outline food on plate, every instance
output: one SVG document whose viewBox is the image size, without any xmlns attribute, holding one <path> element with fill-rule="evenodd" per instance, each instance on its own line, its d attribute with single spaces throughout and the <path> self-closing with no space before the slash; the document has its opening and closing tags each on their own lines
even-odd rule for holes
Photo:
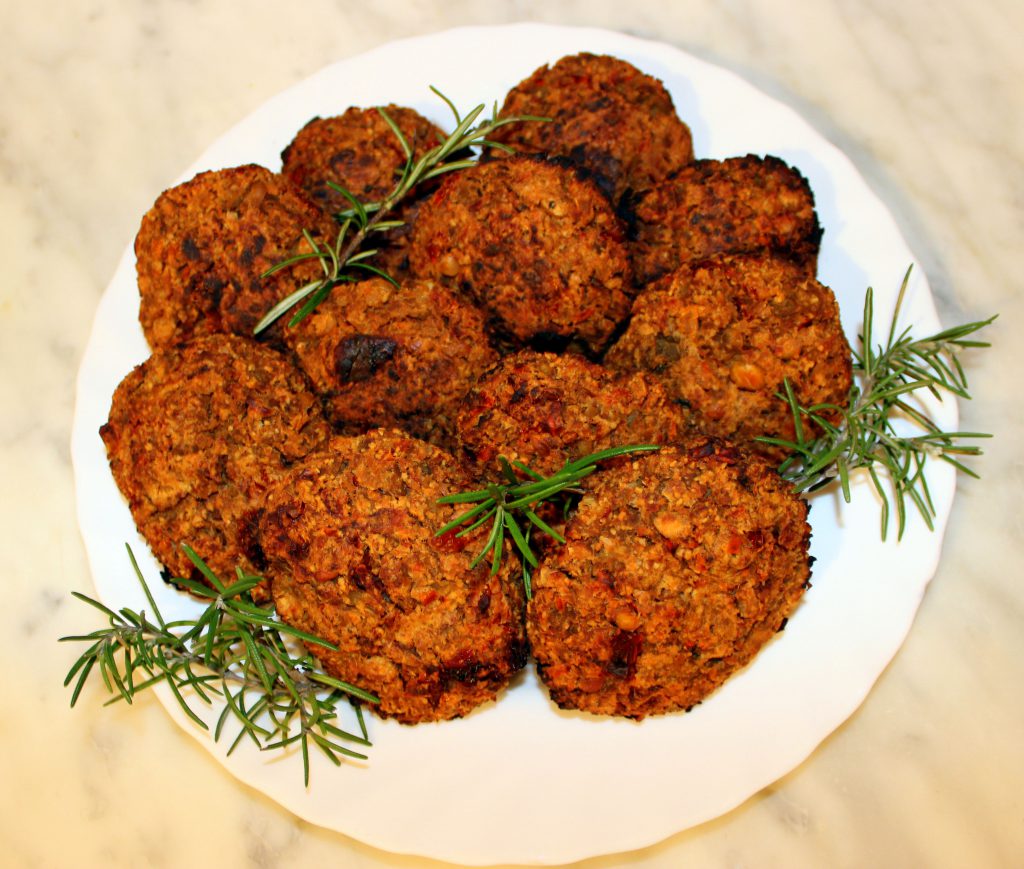
<svg viewBox="0 0 1024 869">
<path fill-rule="evenodd" d="M 460 444 L 481 469 L 493 474 L 498 456 L 525 463 L 536 472 L 546 476 L 557 472 L 566 462 L 613 446 L 675 443 L 691 428 L 691 416 L 682 405 L 671 399 L 658 380 L 642 372 L 614 372 L 573 353 L 558 354 L 521 351 L 504 358 L 495 368 L 484 375 L 464 400 L 457 422 Z"/>
<path fill-rule="evenodd" d="M 831 290 L 806 274 L 801 264 L 762 252 L 754 255 L 720 257 L 678 271 L 642 292 L 636 299 L 629 327 L 605 356 L 607 365 L 618 370 L 644 370 L 658 377 L 672 396 L 686 403 L 699 417 L 703 432 L 748 442 L 759 436 L 792 438 L 794 431 L 790 406 L 780 398 L 787 378 L 797 398 L 806 406 L 827 403 L 845 406 L 851 382 L 851 354 L 842 329 L 837 302 Z M 749 443 L 779 461 L 777 448 Z"/>
<path fill-rule="evenodd" d="M 331 215 L 351 208 L 351 202 L 329 184 L 341 185 L 363 204 L 383 200 L 393 189 L 396 179 L 406 165 L 407 157 L 398 138 L 378 109 L 351 107 L 339 116 L 312 119 L 301 129 L 282 153 L 282 174 L 308 194 L 310 199 Z M 409 223 L 432 187 L 428 184 L 402 203 L 394 217 L 407 223 L 374 238 L 374 246 L 381 246 L 381 251 L 374 262 L 386 270 L 401 271 L 405 264 L 405 246 Z M 428 150 L 441 144 L 446 136 L 440 129 L 413 109 L 388 104 L 384 110 L 401 131 L 412 150 L 413 159 L 418 159 Z"/>
<path fill-rule="evenodd" d="M 547 122 L 519 122 L 500 128 L 492 138 L 525 153 L 538 153 L 566 158 L 587 170 L 601 189 L 616 203 L 628 191 L 644 191 L 694 159 L 690 131 L 677 114 L 671 97 L 660 80 L 645 74 L 624 60 L 608 56 L 583 53 L 562 58 L 556 64 L 541 67 L 509 92 L 499 115 L 526 115 L 550 118 Z"/>
<path fill-rule="evenodd" d="M 576 513 L 567 526 L 565 546 L 552 549 L 533 576 L 533 597 L 528 607 L 527 632 L 540 676 L 558 707 L 635 718 L 693 708 L 747 662 L 787 623 L 810 581 L 808 507 L 763 459 L 715 439 L 699 438 L 682 447 L 661 449 L 591 476 Z"/>
<path fill-rule="evenodd" d="M 179 544 L 186 543 L 222 578 L 233 579 L 236 566 L 259 574 L 265 566 L 256 538 L 257 524 L 268 491 L 289 465 L 325 443 L 331 433 L 317 398 L 310 392 L 301 373 L 279 353 L 252 340 L 232 335 L 208 335 L 180 347 L 158 349 L 124 378 L 114 393 L 108 421 L 100 430 L 116 483 L 127 501 L 138 529 L 170 575 L 203 580 Z"/>
<path fill-rule="evenodd" d="M 319 263 L 306 262 L 263 278 L 265 270 L 290 256 L 310 251 L 302 230 L 310 231 L 316 238 L 332 233 L 332 221 L 284 178 L 256 164 L 201 173 L 190 180 L 163 192 L 143 219 L 135 243 L 140 300 L 139 320 L 151 348 L 174 345 L 203 334 L 226 332 L 251 336 L 257 323 L 272 305 L 298 287 L 321 274 Z"/>
<path fill-rule="evenodd" d="M 196 577 L 180 543 L 188 543 L 217 572 L 230 577 L 236 565 L 268 577 L 259 590 L 287 624 L 338 645 L 337 651 L 310 646 L 328 673 L 380 697 L 379 714 L 408 723 L 456 718 L 495 698 L 527 660 L 527 563 L 535 569 L 528 628 L 542 677 L 560 706 L 634 717 L 690 707 L 751 658 L 794 608 L 808 580 L 806 507 L 768 465 L 771 448 L 730 442 L 793 434 L 790 410 L 777 396 L 787 378 L 802 403 L 841 402 L 850 385 L 850 359 L 833 295 L 813 277 L 820 231 L 806 179 L 775 157 L 694 161 L 690 134 L 660 82 L 616 58 L 580 54 L 541 68 L 510 93 L 500 116 L 548 115 L 552 122 L 511 122 L 492 137 L 525 153 L 490 150 L 473 166 L 431 166 L 439 175 L 403 193 L 393 212 L 362 214 L 332 183 L 367 205 L 391 195 L 409 158 L 387 118 L 396 122 L 417 159 L 446 139 L 441 131 L 410 108 L 356 109 L 307 123 L 283 152 L 281 176 L 255 165 L 204 173 L 162 194 L 143 221 L 136 243 L 143 329 L 156 352 L 118 387 L 103 435 L 115 475 L 142 532 L 169 571 Z M 502 481 L 556 473 L 581 456 L 638 444 L 664 448 L 656 457 L 617 456 L 592 477 L 572 477 L 561 505 L 545 501 L 518 526 L 515 500 L 482 485 L 507 458 Z M 268 336 L 289 358 L 243 337 L 293 293 L 310 303 L 297 323 L 279 320 Z M 348 244 L 333 250 L 342 210 L 359 213 Z M 470 508 L 469 524 L 459 522 L 469 493 L 502 501 Z M 361 272 L 368 264 L 390 270 L 401 284 Z M 370 232 L 380 218 L 407 222 L 384 233 Z"/>
<path fill-rule="evenodd" d="M 489 344 L 483 314 L 468 302 L 433 282 L 409 280 L 397 287 L 382 278 L 373 278 L 359 283 L 339 286 L 316 310 L 293 329 L 285 330 L 285 339 L 314 388 L 323 397 L 329 418 L 338 429 L 354 435 L 379 426 L 398 428 L 441 445 L 451 445 L 455 414 L 461 401 L 479 373 L 497 362 L 498 354 Z"/>
<path fill-rule="evenodd" d="M 486 313 L 497 335 L 515 345 L 538 345 L 546 349 L 561 349 L 575 341 L 594 351 L 601 350 L 630 309 L 631 278 L 623 228 L 608 202 L 590 182 L 581 179 L 574 170 L 541 158 L 520 156 L 484 163 L 448 176 L 434 195 L 423 206 L 412 229 L 409 250 L 411 274 L 435 280 L 476 302 Z"/>
<path fill-rule="evenodd" d="M 269 495 L 259 534 L 269 563 L 275 606 L 285 621 L 338 645 L 338 652 L 311 647 L 328 673 L 373 692 L 381 699 L 374 711 L 404 723 L 444 720 L 464 716 L 481 704 L 494 699 L 526 661 L 522 588 L 507 566 L 493 576 L 487 564 L 469 567 L 484 532 L 458 539 L 453 533 L 435 538 L 433 533 L 453 517 L 457 508 L 436 503 L 440 496 L 471 487 L 471 478 L 456 458 L 434 446 L 393 431 L 378 430 L 353 438 L 339 438 L 293 467 Z"/>
<path fill-rule="evenodd" d="M 722 160 L 699 159 L 641 196 L 634 206 L 632 251 L 637 283 L 644 285 L 689 264 L 720 254 L 753 252 L 764 249 L 784 254 L 805 264 L 809 275 L 814 276 L 822 231 L 816 215 L 813 194 L 805 176 L 776 157 L 750 155 Z"/>
</svg>

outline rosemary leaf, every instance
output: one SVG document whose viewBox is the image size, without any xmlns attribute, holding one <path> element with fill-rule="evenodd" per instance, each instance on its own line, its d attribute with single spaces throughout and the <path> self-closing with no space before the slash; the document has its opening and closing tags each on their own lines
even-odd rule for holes
<svg viewBox="0 0 1024 869">
<path fill-rule="evenodd" d="M 949 328 L 922 339 L 914 339 L 910 327 L 898 330 L 899 315 L 905 299 L 911 272 L 908 268 L 901 285 L 884 345 L 874 345 L 874 298 L 870 287 L 865 294 L 863 330 L 860 349 L 852 354 L 855 378 L 845 406 L 801 406 L 788 379 L 779 397 L 790 406 L 795 434 L 793 441 L 765 436 L 757 440 L 784 448 L 790 453 L 779 465 L 779 473 L 800 492 L 816 491 L 838 479 L 844 500 L 851 500 L 850 473 L 865 468 L 881 503 L 881 537 L 885 539 L 894 513 L 898 540 L 908 528 L 908 501 L 932 530 L 935 511 L 925 471 L 928 458 L 940 458 L 972 476 L 978 476 L 954 456 L 980 456 L 981 448 L 960 441 L 991 436 L 980 432 L 943 432 L 921 407 L 909 400 L 922 391 L 941 401 L 945 393 L 966 400 L 970 399 L 965 371 L 956 354 L 962 347 L 986 348 L 989 343 L 967 338 L 993 322 L 995 317 Z M 908 435 L 897 428 L 897 422 L 918 429 Z M 825 418 L 826 413 L 839 419 L 838 424 Z M 808 433 L 813 430 L 820 432 L 812 438 Z"/>
<path fill-rule="evenodd" d="M 378 107 L 377 111 L 389 126 L 391 130 L 398 140 L 408 163 L 413 160 L 413 150 L 407 139 L 396 123 L 383 107 Z"/>
<path fill-rule="evenodd" d="M 108 627 L 88 634 L 62 637 L 61 641 L 88 643 L 87 648 L 72 665 L 64 681 L 66 687 L 74 683 L 70 705 L 76 704 L 91 673 L 97 670 L 112 700 L 131 703 L 140 692 L 164 683 L 184 713 L 201 729 L 210 729 L 191 703 L 212 704 L 218 695 L 225 704 L 216 719 L 213 734 L 215 741 L 223 735 L 230 718 L 241 728 L 228 749 L 229 754 L 246 736 L 263 751 L 299 742 L 307 748 L 303 758 L 303 776 L 308 785 L 309 768 L 308 747 L 310 739 L 321 751 L 326 745 L 334 763 L 340 754 L 365 757 L 333 746 L 333 737 L 349 738 L 367 745 L 365 722 L 357 715 L 360 734 L 350 734 L 330 722 L 336 718 L 335 704 L 346 695 L 352 702 L 379 702 L 372 693 L 318 672 L 316 660 L 310 654 L 292 655 L 283 637 L 334 648 L 332 644 L 277 621 L 273 608 L 256 605 L 250 593 L 262 579 L 239 570 L 235 582 L 226 585 L 193 550 L 183 544 L 183 550 L 214 589 L 187 579 L 175 580 L 210 602 L 196 619 L 165 621 L 129 547 L 127 552 L 156 622 L 127 608 L 117 612 L 77 591 L 72 595 L 107 616 Z"/>
</svg>

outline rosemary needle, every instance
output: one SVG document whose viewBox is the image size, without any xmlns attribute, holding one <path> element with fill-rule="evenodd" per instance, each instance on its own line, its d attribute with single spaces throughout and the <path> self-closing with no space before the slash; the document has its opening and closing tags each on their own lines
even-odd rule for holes
<svg viewBox="0 0 1024 869">
<path fill-rule="evenodd" d="M 905 533 L 909 503 L 918 510 L 929 529 L 933 528 L 934 507 L 924 471 L 928 458 L 937 458 L 974 477 L 978 476 L 961 459 L 981 455 L 981 447 L 961 441 L 991 437 L 983 432 L 942 431 L 919 405 L 912 403 L 913 394 L 923 390 L 941 401 L 943 393 L 970 400 L 965 372 L 957 356 L 960 349 L 990 346 L 969 337 L 994 321 L 996 316 L 947 329 L 927 337 L 914 340 L 908 328 L 897 332 L 897 324 L 912 270 L 908 268 L 901 285 L 885 343 L 874 346 L 873 289 L 866 290 L 860 352 L 853 351 L 854 379 L 845 408 L 830 404 L 801 406 L 788 380 L 781 397 L 791 406 L 795 435 L 793 440 L 765 437 L 757 440 L 782 447 L 789 452 L 778 471 L 801 492 L 815 491 L 837 480 L 845 500 L 851 501 L 850 476 L 855 469 L 865 469 L 882 502 L 881 535 L 884 540 L 895 509 L 898 540 Z M 812 422 L 820 434 L 813 438 L 806 436 Z"/>
<path fill-rule="evenodd" d="M 214 588 L 184 578 L 175 581 L 211 603 L 195 620 L 165 621 L 129 547 L 128 554 L 153 616 L 126 608 L 116 611 L 77 591 L 72 595 L 106 615 L 110 626 L 85 635 L 62 637 L 60 641 L 88 643 L 88 648 L 69 669 L 64 685 L 74 684 L 70 705 L 75 705 L 90 674 L 97 669 L 112 701 L 123 700 L 130 704 L 139 693 L 158 684 L 166 684 L 185 714 L 201 728 L 210 729 L 185 696 L 191 694 L 209 706 L 217 695 L 225 702 L 214 728 L 214 739 L 219 740 L 231 718 L 240 727 L 228 750 L 229 755 L 245 737 L 262 750 L 274 750 L 298 743 L 303 761 L 304 782 L 308 785 L 310 742 L 337 766 L 343 757 L 366 759 L 366 755 L 342 743 L 370 746 L 358 701 L 377 702 L 375 695 L 322 673 L 312 654 L 291 651 L 296 639 L 333 650 L 332 644 L 278 621 L 272 608 L 255 605 L 250 592 L 262 579 L 238 569 L 235 582 L 225 584 L 187 545 L 182 548 Z M 337 705 L 346 697 L 356 709 L 357 733 L 338 727 Z"/>
</svg>

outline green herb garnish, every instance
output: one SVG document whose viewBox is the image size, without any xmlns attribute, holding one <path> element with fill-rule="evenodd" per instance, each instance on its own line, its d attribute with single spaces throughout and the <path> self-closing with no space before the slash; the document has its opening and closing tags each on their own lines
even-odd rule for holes
<svg viewBox="0 0 1024 869">
<path fill-rule="evenodd" d="M 405 163 L 392 191 L 383 200 L 363 204 L 349 191 L 336 183 L 328 182 L 329 186 L 349 201 L 351 207 L 335 215 L 340 225 L 333 244 L 321 244 L 306 230 L 303 234 L 312 251 L 294 256 L 277 263 L 260 276 L 264 278 L 306 260 L 319 259 L 324 276 L 302 286 L 275 305 L 256 325 L 254 333 L 258 334 L 300 303 L 304 303 L 289 321 L 289 327 L 294 327 L 318 306 L 337 285 L 361 281 L 370 273 L 396 283 L 388 274 L 370 262 L 379 250 L 375 248 L 363 249 L 363 244 L 372 233 L 386 231 L 403 225 L 403 221 L 385 219 L 418 184 L 448 173 L 471 167 L 477 161 L 459 156 L 467 149 L 486 146 L 511 152 L 513 148 L 487 138 L 496 130 L 506 124 L 523 121 L 544 121 L 549 119 L 532 116 L 512 116 L 499 118 L 496 102 L 491 117 L 475 124 L 485 107 L 481 103 L 463 118 L 452 101 L 431 85 L 431 90 L 442 99 L 454 115 L 455 129 L 441 144 L 429 150 L 416 161 L 411 145 L 396 123 L 381 106 L 376 108 L 398 139 L 405 156 Z"/>
<path fill-rule="evenodd" d="M 522 576 L 527 599 L 532 598 L 531 569 L 538 566 L 538 560 L 530 545 L 530 536 L 534 528 L 561 543 L 565 542 L 564 537 L 536 514 L 535 507 L 544 502 L 554 503 L 567 512 L 574 496 L 581 494 L 578 483 L 596 470 L 600 461 L 632 453 L 659 450 L 657 445 L 633 445 L 605 449 L 566 463 L 557 473 L 546 478 L 521 462 L 498 458 L 506 483 L 489 485 L 484 489 L 445 496 L 437 500 L 442 504 L 476 504 L 435 532 L 438 537 L 466 524 L 455 536 L 463 537 L 490 521 L 491 528 L 484 545 L 470 563 L 473 568 L 490 555 L 492 575 L 498 572 L 504 551 L 505 533 L 509 535 L 522 560 Z M 528 478 L 521 479 L 516 470 Z"/>
<path fill-rule="evenodd" d="M 827 403 L 806 407 L 799 403 L 788 380 L 783 387 L 794 418 L 795 440 L 762 437 L 757 440 L 781 447 L 791 452 L 778 469 L 802 493 L 816 490 L 838 479 L 845 501 L 851 501 L 850 472 L 864 467 L 882 501 L 881 532 L 885 540 L 894 500 L 899 539 L 906 529 L 908 501 L 916 507 L 929 529 L 933 529 L 934 508 L 924 471 L 929 456 L 947 462 L 974 478 L 978 476 L 957 457 L 979 456 L 982 449 L 960 440 L 991 437 L 983 432 L 943 432 L 920 407 L 911 402 L 914 393 L 923 389 L 941 401 L 943 391 L 963 399 L 970 399 L 966 375 L 956 355 L 963 349 L 990 346 L 967 337 L 993 322 L 995 317 L 947 329 L 922 339 L 912 339 L 909 327 L 897 333 L 897 323 L 910 278 L 909 268 L 900 288 L 885 345 L 873 345 L 873 290 L 868 288 L 865 299 L 862 351 L 853 351 L 854 380 L 846 408 Z M 811 422 L 821 434 L 808 437 Z"/>
<path fill-rule="evenodd" d="M 130 704 L 138 693 L 161 683 L 167 685 L 185 714 L 205 731 L 210 729 L 190 705 L 186 692 L 211 705 L 213 694 L 223 699 L 224 705 L 213 732 L 217 741 L 232 717 L 240 729 L 227 751 L 229 755 L 246 736 L 262 750 L 280 749 L 298 742 L 302 757 L 305 784 L 309 784 L 309 751 L 312 744 L 338 766 L 342 756 L 366 760 L 366 755 L 348 748 L 342 742 L 370 746 L 358 701 L 378 702 L 374 695 L 323 673 L 313 656 L 304 652 L 293 653 L 296 639 L 334 650 L 333 644 L 279 622 L 272 608 L 255 605 L 250 591 L 263 580 L 238 569 L 236 582 L 225 585 L 189 547 L 182 548 L 213 587 L 181 577 L 174 581 L 211 603 L 195 620 L 165 621 L 129 547 L 128 555 L 152 611 L 150 615 L 127 608 L 115 611 L 78 591 L 72 595 L 106 614 L 110 626 L 85 635 L 62 637 L 61 641 L 89 643 L 89 647 L 70 668 L 64 686 L 75 682 L 70 704 L 74 706 L 91 672 L 97 667 L 113 703 L 121 699 Z M 352 703 L 359 734 L 338 727 L 336 705 L 345 697 Z"/>
</svg>

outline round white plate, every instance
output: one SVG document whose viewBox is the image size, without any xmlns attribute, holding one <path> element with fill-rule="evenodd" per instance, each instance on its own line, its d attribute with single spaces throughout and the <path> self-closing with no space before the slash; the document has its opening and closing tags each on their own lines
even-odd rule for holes
<svg viewBox="0 0 1024 869">
<path fill-rule="evenodd" d="M 370 761 L 334 767 L 314 755 L 311 786 L 303 788 L 300 760 L 243 749 L 230 757 L 162 695 L 171 715 L 236 776 L 307 820 L 387 850 L 477 865 L 500 863 L 559 863 L 643 846 L 727 812 L 798 765 L 856 709 L 902 642 L 936 566 L 956 483 L 951 467 L 937 462 L 929 477 L 938 517 L 932 534 L 914 517 L 902 543 L 880 541 L 878 500 L 864 481 L 856 482 L 852 507 L 828 493 L 812 499 L 814 584 L 787 627 L 750 666 L 690 713 L 630 722 L 559 712 L 529 672 L 498 701 L 459 722 L 409 727 L 370 718 Z M 613 54 L 664 80 L 682 117 L 691 127 L 698 157 L 772 153 L 797 167 L 810 179 L 825 232 L 818 271 L 839 297 L 846 333 L 855 341 L 866 287 L 875 286 L 878 324 L 887 325 L 897 288 L 913 257 L 892 219 L 845 156 L 793 112 L 732 74 L 668 46 L 609 32 L 527 24 L 495 28 L 465 28 L 393 43 L 330 67 L 269 101 L 212 145 L 181 179 L 201 170 L 255 162 L 277 169 L 280 151 L 309 117 L 336 115 L 350 105 L 405 104 L 450 128 L 448 111 L 427 89 L 435 84 L 464 111 L 483 101 L 489 106 L 540 65 L 579 51 Z M 97 429 L 105 420 L 116 383 L 149 353 L 136 318 L 139 305 L 130 245 L 100 304 L 80 373 L 72 444 L 80 524 L 99 596 L 111 607 L 145 605 L 123 548 L 131 543 L 166 615 L 193 614 L 196 604 L 164 585 L 112 479 Z M 919 267 L 914 272 L 905 317 L 919 336 L 939 328 L 926 281 Z M 955 429 L 957 407 L 950 401 L 932 411 L 940 425 Z"/>
</svg>

